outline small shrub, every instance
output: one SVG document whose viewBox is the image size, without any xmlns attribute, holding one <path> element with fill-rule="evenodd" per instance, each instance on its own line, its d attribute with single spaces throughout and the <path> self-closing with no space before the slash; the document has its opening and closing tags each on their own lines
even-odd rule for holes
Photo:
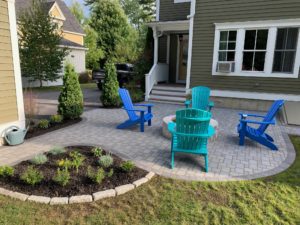
<svg viewBox="0 0 300 225">
<path fill-rule="evenodd" d="M 34 186 L 36 184 L 40 183 L 43 179 L 44 178 L 43 174 L 32 166 L 29 166 L 26 170 L 21 176 L 21 180 L 25 182 L 27 184 Z"/>
<path fill-rule="evenodd" d="M 68 170 L 66 169 L 57 169 L 57 173 L 56 174 L 53 178 L 53 182 L 54 181 L 60 185 L 64 187 L 65 186 L 69 183 L 70 178 L 70 174 Z"/>
<path fill-rule="evenodd" d="M 136 81 L 135 82 L 134 80 L 130 82 L 125 86 L 128 91 L 129 91 L 131 98 L 133 102 L 140 102 L 144 101 L 144 93 L 138 86 L 137 88 Z"/>
<path fill-rule="evenodd" d="M 85 159 L 85 157 L 80 153 L 76 151 L 72 152 L 69 153 L 71 154 L 69 154 L 72 159 L 72 167 L 74 167 L 75 168 L 77 173 L 78 173 L 79 168 L 82 164 Z"/>
<path fill-rule="evenodd" d="M 30 161 L 32 164 L 39 165 L 46 163 L 48 160 L 47 156 L 43 154 L 39 154 L 37 155 L 32 159 Z"/>
<path fill-rule="evenodd" d="M 135 164 L 131 161 L 126 161 L 121 164 L 121 169 L 125 172 L 130 172 L 135 168 Z"/>
<path fill-rule="evenodd" d="M 57 163 L 58 166 L 65 169 L 65 170 L 69 170 L 69 167 L 70 169 L 73 165 L 71 160 L 67 159 L 60 159 L 62 160 L 58 160 Z"/>
<path fill-rule="evenodd" d="M 96 147 L 92 149 L 92 151 L 95 157 L 100 158 L 102 155 L 103 151 L 101 147 Z"/>
<path fill-rule="evenodd" d="M 99 168 L 98 170 L 93 170 L 91 166 L 89 166 L 87 170 L 87 177 L 92 181 L 98 184 L 100 184 L 102 182 L 105 177 L 105 170 L 104 172 L 103 168 Z"/>
<path fill-rule="evenodd" d="M 113 163 L 113 159 L 111 155 L 104 155 L 100 157 L 98 163 L 99 161 L 99 163 L 102 167 L 106 168 L 110 167 Z"/>
<path fill-rule="evenodd" d="M 82 84 L 88 83 L 92 82 L 92 70 L 86 70 L 86 71 L 79 74 L 79 83 Z"/>
<path fill-rule="evenodd" d="M 10 166 L 0 166 L 0 177 L 12 177 L 14 174 L 14 168 Z"/>
<path fill-rule="evenodd" d="M 111 168 L 107 174 L 106 176 L 109 177 L 109 178 L 113 176 L 114 172 L 113 168 Z"/>
<path fill-rule="evenodd" d="M 62 147 L 60 147 L 56 146 L 58 147 L 54 147 L 48 152 L 53 155 L 58 155 L 66 152 L 66 150 Z"/>
<path fill-rule="evenodd" d="M 52 115 L 50 118 L 50 123 L 55 124 L 57 124 L 62 123 L 63 119 L 64 118 L 60 115 L 59 114 L 55 115 Z"/>
<path fill-rule="evenodd" d="M 46 129 L 49 128 L 50 123 L 49 122 L 47 119 L 43 119 L 38 122 L 38 127 L 42 129 Z"/>
<path fill-rule="evenodd" d="M 117 75 L 116 68 L 114 64 L 110 62 L 107 62 L 105 66 L 105 76 L 104 80 L 103 89 L 101 97 L 101 101 L 104 107 L 116 107 L 120 106 L 120 99 L 118 91 L 119 89 L 119 83 L 117 79 Z"/>
<path fill-rule="evenodd" d="M 58 113 L 64 117 L 62 118 L 69 119 L 76 119 L 80 117 L 82 115 L 83 111 L 83 96 L 81 88 L 78 80 L 78 76 L 74 70 L 74 66 L 70 65 L 72 64 L 67 64 L 65 68 L 65 74 L 63 78 L 63 87 L 59 97 Z"/>
</svg>

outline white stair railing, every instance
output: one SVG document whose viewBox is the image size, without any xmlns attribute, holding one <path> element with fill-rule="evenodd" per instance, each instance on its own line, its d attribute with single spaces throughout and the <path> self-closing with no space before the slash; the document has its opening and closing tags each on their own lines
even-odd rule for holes
<svg viewBox="0 0 300 225">
<path fill-rule="evenodd" d="M 169 69 L 169 64 L 159 63 L 153 65 L 149 73 L 144 76 L 146 76 L 145 81 L 145 100 L 148 101 L 152 90 L 154 85 L 158 82 L 168 81 Z"/>
</svg>

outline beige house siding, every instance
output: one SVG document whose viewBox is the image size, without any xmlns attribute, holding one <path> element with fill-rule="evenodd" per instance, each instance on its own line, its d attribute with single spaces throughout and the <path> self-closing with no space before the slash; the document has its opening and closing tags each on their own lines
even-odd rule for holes
<svg viewBox="0 0 300 225">
<path fill-rule="evenodd" d="M 18 114 L 15 79 L 14 70 L 12 49 L 10 31 L 8 9 L 8 5 L 7 1 L 0 0 L 0 124 L 12 122 L 18 120 Z"/>
<path fill-rule="evenodd" d="M 242 91 L 276 93 L 293 94 L 300 95 L 300 78 L 245 77 L 237 76 L 212 76 L 212 70 L 215 28 L 214 23 L 237 22 L 271 20 L 291 19 L 300 18 L 300 0 L 255 0 L 251 1 L 247 0 L 229 0 L 225 1 L 217 0 L 197 0 L 196 7 L 196 12 L 194 24 L 193 53 L 192 57 L 191 80 L 191 87 L 201 85 L 205 85 L 218 90 Z"/>
</svg>

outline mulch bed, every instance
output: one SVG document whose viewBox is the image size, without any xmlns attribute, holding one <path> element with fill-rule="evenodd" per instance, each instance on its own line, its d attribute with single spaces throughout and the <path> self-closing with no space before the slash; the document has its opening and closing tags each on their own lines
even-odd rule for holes
<svg viewBox="0 0 300 225">
<path fill-rule="evenodd" d="M 42 135 L 47 133 L 50 132 L 63 128 L 73 125 L 82 121 L 82 119 L 80 118 L 72 120 L 65 120 L 61 123 L 57 124 L 51 124 L 50 128 L 44 129 L 37 127 L 30 128 L 30 129 L 27 133 L 25 137 L 25 139 L 28 139 Z"/>
<path fill-rule="evenodd" d="M 101 184 L 93 183 L 86 175 L 87 167 L 90 166 L 95 169 L 100 168 L 96 158 L 91 151 L 93 147 L 89 146 L 75 146 L 66 148 L 67 152 L 55 156 L 47 153 L 48 161 L 42 165 L 35 165 L 34 167 L 40 170 L 44 176 L 44 180 L 39 184 L 33 186 L 26 184 L 19 178 L 23 172 L 27 169 L 28 166 L 33 165 L 31 162 L 27 161 L 22 162 L 15 166 L 15 173 L 13 177 L 9 178 L 0 178 L 0 187 L 6 188 L 6 189 L 23 193 L 30 195 L 46 196 L 51 197 L 65 197 L 77 195 L 90 194 L 100 191 L 114 188 L 117 186 L 131 183 L 145 176 L 147 173 L 146 171 L 136 167 L 130 172 L 127 173 L 121 170 L 119 166 L 124 161 L 117 156 L 112 154 L 114 161 L 113 166 L 104 170 L 108 172 L 112 168 L 114 172 L 112 177 L 105 177 Z M 63 187 L 52 181 L 53 176 L 55 175 L 58 167 L 57 165 L 57 161 L 62 159 L 69 158 L 69 151 L 78 151 L 86 158 L 83 164 L 79 169 L 79 173 L 77 174 L 75 169 L 70 169 L 71 180 L 65 187 Z M 106 154 L 104 150 L 102 154 Z"/>
</svg>

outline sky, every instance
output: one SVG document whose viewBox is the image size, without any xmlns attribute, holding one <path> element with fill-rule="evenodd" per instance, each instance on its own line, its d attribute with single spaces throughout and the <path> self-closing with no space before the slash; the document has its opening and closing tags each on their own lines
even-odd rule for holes
<svg viewBox="0 0 300 225">
<path fill-rule="evenodd" d="M 85 16 L 88 16 L 89 12 L 89 11 L 88 7 L 84 6 L 84 0 L 65 0 L 66 3 L 69 7 L 71 5 L 73 1 L 75 2 L 79 2 L 82 6 L 84 10 Z"/>
</svg>

